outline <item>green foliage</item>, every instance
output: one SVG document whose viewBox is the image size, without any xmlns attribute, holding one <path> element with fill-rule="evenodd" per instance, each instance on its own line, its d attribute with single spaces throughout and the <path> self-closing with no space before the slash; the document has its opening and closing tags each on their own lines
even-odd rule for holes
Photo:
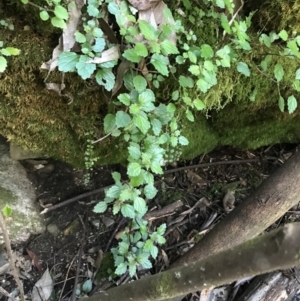
<svg viewBox="0 0 300 301">
<path fill-rule="evenodd" d="M 167 163 L 179 160 L 183 146 L 189 145 L 189 140 L 181 134 L 182 125 L 178 123 L 178 114 L 183 114 L 189 122 L 193 122 L 198 111 L 206 113 L 211 109 L 208 95 L 219 83 L 224 70 L 235 70 L 239 76 L 250 78 L 254 72 L 260 72 L 273 82 L 278 91 L 278 103 L 280 111 L 284 112 L 286 106 L 290 114 L 297 109 L 297 100 L 293 93 L 281 96 L 281 91 L 288 87 L 291 92 L 300 92 L 300 69 L 296 70 L 294 82 L 285 83 L 287 71 L 281 62 L 273 57 L 286 57 L 299 58 L 300 37 L 285 31 L 264 33 L 257 37 L 257 41 L 266 54 L 261 55 L 262 60 L 259 66 L 249 59 L 245 59 L 252 50 L 250 37 L 247 32 L 251 24 L 252 14 L 245 18 L 232 19 L 228 12 L 234 12 L 233 2 L 229 0 L 203 0 L 199 8 L 188 0 L 182 1 L 183 16 L 178 15 L 175 20 L 167 7 L 162 11 L 163 21 L 159 26 L 151 21 L 136 20 L 136 12 L 126 1 L 100 0 L 88 0 L 86 4 L 86 14 L 82 19 L 82 28 L 76 30 L 74 37 L 79 46 L 80 52 L 66 51 L 61 53 L 58 59 L 58 69 L 62 72 L 75 72 L 84 80 L 91 79 L 108 91 L 113 91 L 118 84 L 114 71 L 120 60 L 129 62 L 130 68 L 124 72 L 122 85 L 128 90 L 115 97 L 113 92 L 110 110 L 103 120 L 103 125 L 106 136 L 118 137 L 127 146 L 127 180 L 122 180 L 119 173 L 113 171 L 112 176 L 115 182 L 105 193 L 105 198 L 94 207 L 94 212 L 103 213 L 110 207 L 114 215 L 121 214 L 128 219 L 128 227 L 122 235 L 117 247 L 112 249 L 115 262 L 115 274 L 120 275 L 128 271 L 131 276 L 135 275 L 138 265 L 148 269 L 152 267 L 151 259 L 155 259 L 159 251 L 159 246 L 165 243 L 164 235 L 166 228 L 164 224 L 158 227 L 155 232 L 149 233 L 147 222 L 143 218 L 147 211 L 147 203 L 156 196 L 157 190 L 154 184 L 154 176 L 163 174 L 163 168 Z M 40 18 L 44 21 L 51 19 L 52 26 L 65 28 L 69 18 L 68 11 L 60 0 L 47 0 L 47 6 L 40 7 Z M 110 40 L 99 25 L 99 18 L 105 23 L 104 6 L 114 18 L 119 28 L 118 36 L 122 39 L 122 53 L 116 44 Z M 92 139 L 93 133 L 88 133 L 85 157 L 85 164 L 87 172 L 85 181 L 88 185 L 92 169 L 96 161 Z M 215 38 L 206 41 L 199 39 L 195 32 L 196 28 L 203 28 L 203 19 L 209 19 L 214 25 Z M 158 100 L 160 89 L 166 78 L 171 76 L 175 78 L 170 97 Z M 1 50 L 0 63 L 0 71 L 6 67 L 5 55 L 12 55 L 17 51 L 7 48 Z M 249 97 L 250 102 L 254 102 L 258 92 L 255 87 Z M 274 43 L 281 43 L 276 53 L 271 51 Z M 20 0 L 25 4 L 31 4 L 26 0 Z M 115 51 L 115 57 L 107 55 Z"/>
<path fill-rule="evenodd" d="M 6 205 L 2 210 L 3 213 L 5 217 L 6 217 L 10 216 L 12 212 L 12 208 L 10 206 Z"/>
</svg>

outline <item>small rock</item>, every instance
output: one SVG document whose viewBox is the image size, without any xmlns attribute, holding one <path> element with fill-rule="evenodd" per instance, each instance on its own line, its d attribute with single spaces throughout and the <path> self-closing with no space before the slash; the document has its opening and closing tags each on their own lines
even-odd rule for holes
<svg viewBox="0 0 300 301">
<path fill-rule="evenodd" d="M 39 169 L 38 168 L 38 173 L 41 174 L 41 173 L 45 174 L 50 173 L 54 170 L 54 166 L 53 164 L 49 164 L 45 166 Z"/>
<path fill-rule="evenodd" d="M 60 233 L 60 231 L 57 225 L 53 224 L 49 224 L 47 227 L 47 231 L 55 237 L 57 237 Z"/>
<path fill-rule="evenodd" d="M 103 216 L 102 218 L 102 222 L 104 223 L 107 228 L 108 228 L 116 222 L 112 219 L 108 217 Z"/>
</svg>

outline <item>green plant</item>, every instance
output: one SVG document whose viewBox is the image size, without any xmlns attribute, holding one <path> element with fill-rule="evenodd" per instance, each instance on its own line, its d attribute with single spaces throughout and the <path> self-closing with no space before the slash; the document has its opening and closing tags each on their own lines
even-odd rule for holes
<svg viewBox="0 0 300 301">
<path fill-rule="evenodd" d="M 20 50 L 14 47 L 3 47 L 4 45 L 3 41 L 0 40 L 0 73 L 5 71 L 7 67 L 7 61 L 6 57 L 18 55 L 20 54 Z M 1 19 L 0 21 L 0 25 L 10 30 L 14 30 L 14 27 L 12 23 L 11 23 L 7 20 Z"/>
<path fill-rule="evenodd" d="M 116 274 L 120 275 L 128 271 L 133 277 L 139 264 L 146 268 L 151 268 L 151 258 L 157 258 L 158 246 L 164 243 L 165 223 L 150 234 L 143 216 L 148 211 L 147 202 L 156 196 L 157 190 L 154 184 L 154 176 L 163 174 L 163 168 L 167 162 L 179 160 L 181 149 L 190 142 L 182 134 L 181 124 L 177 121 L 184 115 L 191 123 L 195 119 L 194 115 L 199 111 L 207 115 L 210 109 L 219 109 L 226 105 L 231 99 L 211 101 L 210 92 L 219 83 L 218 78 L 224 69 L 233 68 L 242 76 L 250 77 L 253 71 L 261 73 L 275 83 L 279 93 L 279 109 L 284 112 L 285 102 L 280 91 L 287 87 L 294 91 L 300 91 L 299 81 L 300 73 L 299 68 L 295 74 L 295 81 L 284 83 L 285 70 L 280 62 L 273 63 L 277 57 L 299 58 L 300 41 L 296 33 L 289 38 L 286 32 L 262 34 L 251 39 L 248 30 L 251 24 L 252 14 L 245 18 L 233 17 L 234 7 L 232 0 L 202 0 L 198 8 L 188 0 L 184 0 L 174 16 L 166 5 L 161 10 L 160 21 L 156 22 L 152 15 L 147 19 L 137 19 L 137 10 L 124 1 L 102 0 L 87 0 L 85 13 L 82 17 L 82 28 L 78 28 L 74 35 L 81 51 L 75 52 L 68 49 L 62 52 L 58 59 L 58 69 L 62 72 L 76 72 L 83 80 L 92 79 L 105 89 L 112 92 L 112 100 L 109 112 L 104 119 L 104 136 L 99 141 L 109 136 L 118 137 L 127 145 L 127 172 L 128 180 L 121 179 L 121 175 L 116 172 L 111 173 L 115 184 L 107 190 L 105 199 L 95 206 L 94 211 L 100 214 L 110 208 L 114 214 L 121 214 L 128 219 L 128 226 L 125 230 L 117 247 L 112 249 L 115 261 Z M 54 14 L 51 20 L 55 27 L 68 28 L 73 3 L 71 1 L 68 12 L 62 1 L 45 1 L 46 7 L 35 6 L 39 9 L 42 20 L 48 20 L 49 12 Z M 89 133 L 85 160 L 88 173 L 93 168 L 95 161 L 93 149 L 92 133 Z M 251 61 L 252 43 L 261 43 L 261 68 Z M 120 30 L 117 34 L 108 28 L 105 17 L 108 12 L 112 16 Z M 164 97 L 163 89 L 167 76 L 175 79 L 169 95 Z M 292 94 L 287 97 L 288 112 L 293 113 L 297 106 L 296 97 Z M 196 33 L 197 27 L 210 32 L 211 40 L 201 40 L 201 36 Z M 127 89 L 127 93 L 122 93 L 115 97 L 122 85 Z M 256 92 L 255 88 L 248 100 L 255 101 Z M 117 66 L 121 74 L 119 78 L 113 73 Z M 205 29 L 202 24 L 212 24 Z M 276 42 L 280 47 L 270 47 Z M 101 28 L 99 20 L 106 24 Z M 24 3 L 32 4 L 26 0 L 20 0 Z"/>
</svg>

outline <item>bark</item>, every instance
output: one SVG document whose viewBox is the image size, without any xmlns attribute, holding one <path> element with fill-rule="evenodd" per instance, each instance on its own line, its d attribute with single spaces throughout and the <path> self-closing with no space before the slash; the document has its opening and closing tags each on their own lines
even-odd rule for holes
<svg viewBox="0 0 300 301">
<path fill-rule="evenodd" d="M 299 184 L 300 178 L 300 153 L 296 152 L 289 160 L 260 185 L 261 186 L 240 205 L 228 215 L 218 224 L 197 244 L 171 265 L 170 268 L 181 266 L 191 262 L 205 258 L 211 255 L 233 247 L 250 239 L 258 235 L 271 225 L 291 208 L 300 201 L 300 188 Z M 179 298 L 173 299 L 171 301 L 177 301 L 182 299 L 183 296 Z"/>
<path fill-rule="evenodd" d="M 261 186 L 240 205 L 228 215 L 218 224 L 197 244 L 177 260 L 171 267 L 179 266 L 202 259 L 219 252 L 233 247 L 250 239 L 258 235 L 271 225 L 283 215 L 292 207 L 300 201 L 300 152 L 296 152 L 289 160 L 260 185 Z"/>
<path fill-rule="evenodd" d="M 255 278 L 243 294 L 236 301 L 281 301 L 292 300 L 297 292 L 299 288 L 299 284 L 296 278 L 290 279 L 290 277 L 281 272 L 276 272 L 268 274 L 259 276 Z M 300 270 L 296 269 L 298 271 Z"/>
<path fill-rule="evenodd" d="M 283 269 L 300 264 L 300 223 L 293 223 L 285 226 L 240 245 L 231 250 L 227 250 L 218 254 L 209 257 L 205 259 L 196 261 L 152 276 L 143 278 L 137 281 L 123 285 L 87 299 L 80 299 L 90 301 L 119 301 L 122 295 L 122 301 L 144 301 L 148 300 L 154 301 L 163 300 L 186 294 L 192 291 L 201 290 L 208 287 L 217 286 L 234 281 L 234 280 L 279 269 Z"/>
</svg>

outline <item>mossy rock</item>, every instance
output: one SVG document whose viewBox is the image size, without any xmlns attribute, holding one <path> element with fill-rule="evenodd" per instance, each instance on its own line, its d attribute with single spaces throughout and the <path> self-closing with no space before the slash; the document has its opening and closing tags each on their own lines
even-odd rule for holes
<svg viewBox="0 0 300 301">
<path fill-rule="evenodd" d="M 103 136 L 103 118 L 112 107 L 113 98 L 97 85 L 93 79 L 85 81 L 75 74 L 66 73 L 64 77 L 65 89 L 62 96 L 46 89 L 44 81 L 48 73 L 40 69 L 42 62 L 48 61 L 57 42 L 56 35 L 41 36 L 32 29 L 25 30 L 22 22 L 16 22 L 16 31 L 12 32 L 0 28 L 0 34 L 6 43 L 21 49 L 21 55 L 9 58 L 9 67 L 5 73 L 0 74 L 0 133 L 16 144 L 36 152 L 42 153 L 69 163 L 77 167 L 83 167 L 87 138 L 95 139 Z M 192 158 L 200 154 L 208 152 L 217 146 L 224 145 L 250 149 L 274 143 L 300 142 L 299 109 L 292 114 L 279 112 L 278 103 L 279 95 L 277 85 L 272 80 L 275 63 L 281 63 L 285 71 L 284 80 L 280 92 L 285 99 L 293 92 L 291 88 L 297 66 L 291 58 L 274 57 L 267 72 L 262 72 L 257 68 L 269 50 L 257 41 L 256 29 L 249 33 L 253 41 L 253 51 L 246 53 L 240 53 L 240 60 L 247 63 L 251 70 L 251 77 L 247 77 L 237 72 L 236 68 L 222 69 L 218 74 L 218 83 L 205 95 L 195 89 L 188 90 L 191 99 L 198 97 L 206 103 L 208 111 L 195 113 L 195 123 L 187 121 L 183 107 L 177 115 L 178 122 L 182 127 L 183 133 L 190 141 L 189 145 L 183 148 L 182 158 Z M 126 161 L 126 146 L 121 139 L 110 137 L 95 145 L 95 157 L 99 157 L 98 164 L 118 163 Z M 156 93 L 159 103 L 169 103 L 171 93 L 180 85 L 170 76 Z M 208 23 L 194 31 L 199 38 L 197 43 L 219 43 L 214 36 L 215 24 Z M 62 75 L 55 70 L 50 75 L 46 82 L 62 83 Z M 186 65 L 179 68 L 179 74 L 184 75 L 188 74 Z M 300 99 L 299 93 L 294 96 Z"/>
</svg>

